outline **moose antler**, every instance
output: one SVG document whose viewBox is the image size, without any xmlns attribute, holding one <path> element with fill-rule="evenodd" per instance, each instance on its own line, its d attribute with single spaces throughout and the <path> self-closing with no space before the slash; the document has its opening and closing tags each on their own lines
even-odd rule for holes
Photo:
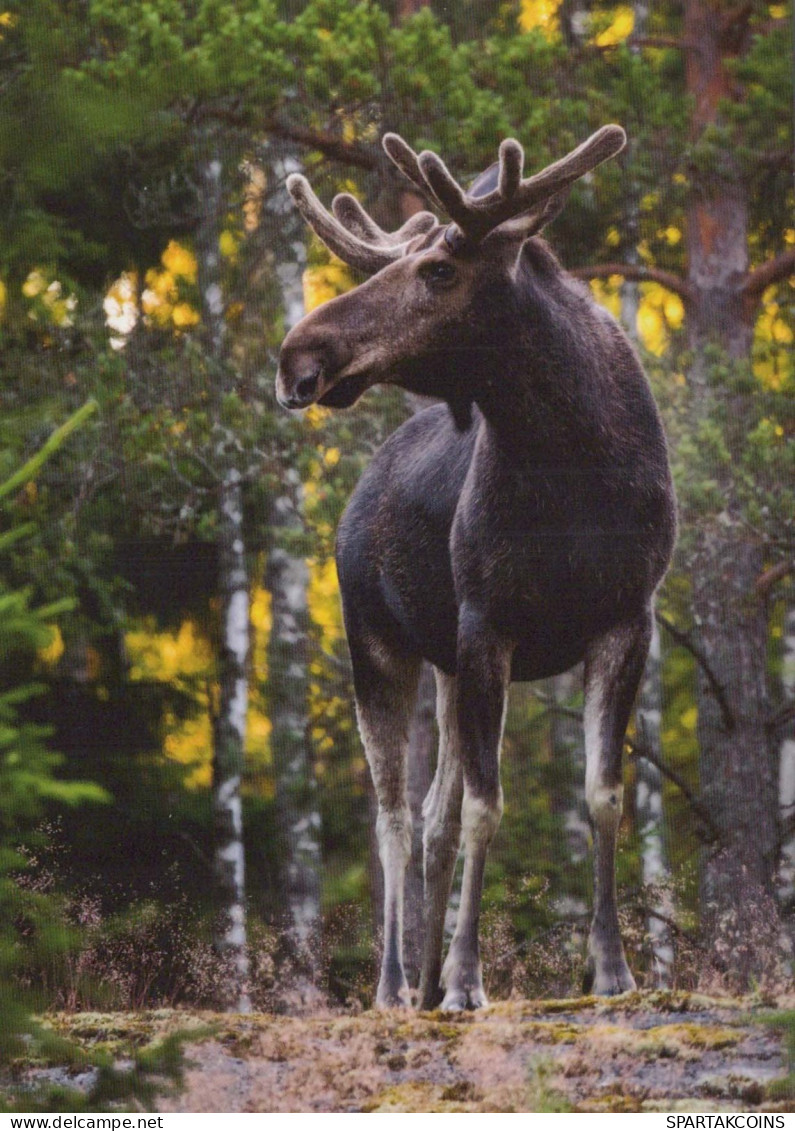
<svg viewBox="0 0 795 1131">
<path fill-rule="evenodd" d="M 418 155 L 396 134 L 385 134 L 383 141 L 386 152 L 402 172 L 422 191 L 429 195 L 451 218 L 471 243 L 480 243 L 490 231 L 509 220 L 530 213 L 547 222 L 558 209 L 552 201 L 584 175 L 622 150 L 626 142 L 625 130 L 615 124 L 603 127 L 569 154 L 533 176 L 523 179 L 524 152 L 518 141 L 508 138 L 500 144 L 497 188 L 481 197 L 465 193 L 437 155 L 427 150 Z"/>
<path fill-rule="evenodd" d="M 439 223 L 431 212 L 416 213 L 395 233 L 384 232 L 368 215 L 352 195 L 345 193 L 337 195 L 332 202 L 332 214 L 326 210 L 302 175 L 293 173 L 287 179 L 287 188 L 302 215 L 326 246 L 348 264 L 368 273 L 375 272 L 404 255 L 408 244 L 418 235 L 426 233 Z"/>
<path fill-rule="evenodd" d="M 383 137 L 383 147 L 392 161 L 422 193 L 428 196 L 439 209 L 447 213 L 470 243 L 480 243 L 490 231 L 514 218 L 530 214 L 532 230 L 539 230 L 556 215 L 571 184 L 622 150 L 627 140 L 623 128 L 608 124 L 566 156 L 530 178 L 523 179 L 524 151 L 515 139 L 504 140 L 500 146 L 497 188 L 481 196 L 463 191 L 440 158 L 428 150 L 417 155 L 399 135 L 390 132 Z M 294 174 L 287 178 L 287 188 L 303 217 L 329 249 L 353 267 L 372 273 L 401 258 L 417 236 L 426 234 L 439 223 L 431 212 L 418 212 L 394 233 L 383 232 L 351 194 L 339 194 L 333 199 L 331 212 L 325 209 L 302 174 Z"/>
</svg>

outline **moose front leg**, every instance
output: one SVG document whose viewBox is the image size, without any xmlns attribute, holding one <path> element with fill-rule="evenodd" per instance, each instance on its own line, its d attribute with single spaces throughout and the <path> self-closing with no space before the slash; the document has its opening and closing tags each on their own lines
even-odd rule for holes
<svg viewBox="0 0 795 1131">
<path fill-rule="evenodd" d="M 512 646 L 495 635 L 484 619 L 471 608 L 464 605 L 459 615 L 456 703 L 459 747 L 463 771 L 464 789 L 461 819 L 465 859 L 460 906 L 455 931 L 442 972 L 441 983 L 445 992 L 441 1008 L 445 1010 L 475 1009 L 488 1004 L 482 982 L 478 935 L 483 879 L 487 851 L 501 819 L 503 805 L 499 774 L 499 758 L 510 674 Z"/>
<path fill-rule="evenodd" d="M 586 797 L 594 840 L 594 910 L 588 945 L 588 955 L 583 983 L 584 992 L 608 996 L 635 989 L 635 982 L 626 961 L 620 936 L 617 911 L 615 868 L 615 852 L 623 804 L 622 757 L 624 737 L 634 698 L 642 675 L 651 637 L 651 611 L 636 621 L 609 631 L 588 647 L 585 663 L 585 704 L 584 717 L 586 764 Z"/>
<path fill-rule="evenodd" d="M 412 820 L 407 798 L 406 779 L 409 727 L 416 700 L 420 666 L 418 660 L 390 655 L 384 647 L 374 647 L 368 655 L 353 641 L 351 648 L 359 727 L 379 804 L 376 827 L 379 855 L 384 877 L 384 948 L 375 1004 L 382 1008 L 411 1005 L 411 1000 L 403 962 L 403 919 L 405 870 L 411 851 Z"/>
</svg>

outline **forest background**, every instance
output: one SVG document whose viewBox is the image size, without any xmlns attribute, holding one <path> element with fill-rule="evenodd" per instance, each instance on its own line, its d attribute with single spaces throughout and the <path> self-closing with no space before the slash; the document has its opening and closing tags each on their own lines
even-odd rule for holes
<svg viewBox="0 0 795 1131">
<path fill-rule="evenodd" d="M 373 449 L 420 404 L 391 388 L 372 390 L 352 411 L 291 417 L 277 407 L 273 389 L 279 342 L 304 311 L 361 281 L 310 236 L 287 200 L 285 176 L 301 169 L 325 201 L 340 189 L 355 193 L 384 227 L 395 228 L 423 203 L 386 162 L 378 138 L 389 129 L 440 153 L 463 181 L 490 165 L 503 136 L 520 138 L 531 170 L 544 167 L 608 121 L 625 126 L 626 153 L 579 184 L 548 238 L 564 262 L 623 323 L 640 350 L 666 423 L 679 498 L 678 554 L 658 599 L 658 632 L 627 741 L 628 788 L 619 854 L 619 884 L 631 965 L 640 985 L 748 989 L 790 984 L 795 906 L 795 445 L 792 5 L 668 0 L 617 5 L 577 0 L 354 3 L 349 0 L 29 0 L 0 7 L 0 680 L 0 1047 L 13 1056 L 33 1008 L 137 1008 L 160 1004 L 295 1010 L 326 1001 L 351 1009 L 372 1003 L 380 896 L 371 789 L 358 735 L 333 562 L 334 527 Z M 490 995 L 568 995 L 581 980 L 590 891 L 578 674 L 513 689 L 504 747 L 505 816 L 486 873 L 484 966 Z M 419 848 L 419 809 L 434 763 L 433 681 L 427 672 L 412 732 L 411 791 Z M 415 970 L 422 931 L 418 858 L 409 874 L 408 961 Z"/>
</svg>

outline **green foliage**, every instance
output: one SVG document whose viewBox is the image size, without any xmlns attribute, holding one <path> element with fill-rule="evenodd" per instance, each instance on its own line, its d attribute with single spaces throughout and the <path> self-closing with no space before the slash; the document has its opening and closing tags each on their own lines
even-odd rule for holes
<svg viewBox="0 0 795 1131">
<path fill-rule="evenodd" d="M 770 1099 L 776 1101 L 795 1099 L 795 1011 L 789 1010 L 780 1010 L 773 1013 L 763 1014 L 754 1016 L 753 1020 L 757 1023 L 768 1027 L 781 1034 L 783 1041 L 786 1058 L 787 1076 L 772 1081 L 768 1086 L 767 1094 Z"/>
<path fill-rule="evenodd" d="M 36 1058 L 32 1059 L 30 1046 L 25 1047 L 17 1063 L 26 1063 L 34 1068 L 31 1081 L 24 1089 L 8 1088 L 0 1091 L 0 1113 L 29 1112 L 100 1112 L 126 1110 L 153 1110 L 157 1096 L 181 1083 L 184 1070 L 184 1047 L 187 1042 L 209 1038 L 216 1033 L 212 1026 L 198 1026 L 150 1040 L 144 1026 L 131 1025 L 129 1034 L 115 1042 L 112 1050 L 95 1040 L 80 1043 L 45 1026 L 35 1024 L 32 1028 Z M 83 1087 L 49 1083 L 45 1070 L 50 1066 L 80 1072 L 83 1078 Z M 44 1070 L 38 1080 L 36 1068 Z"/>
<path fill-rule="evenodd" d="M 673 467 L 682 523 L 679 553 L 687 554 L 707 522 L 720 521 L 721 514 L 743 522 L 770 545 L 772 555 L 785 552 L 795 537 L 793 518 L 795 511 L 795 447 L 790 440 L 795 426 L 791 375 L 772 385 L 754 374 L 752 366 L 764 361 L 765 349 L 759 346 L 752 358 L 734 361 L 715 349 L 706 351 L 703 379 L 709 388 L 708 412 L 694 413 L 694 398 L 703 409 L 703 394 L 691 388 L 681 389 L 679 395 L 663 395 L 669 435 L 672 441 Z M 675 390 L 676 374 L 687 368 L 688 357 L 646 358 L 657 388 Z"/>
<path fill-rule="evenodd" d="M 26 867 L 26 859 L 18 850 L 49 803 L 56 802 L 72 806 L 107 800 L 105 792 L 89 782 L 59 780 L 53 773 L 63 760 L 45 744 L 53 729 L 30 722 L 25 709 L 44 689 L 31 678 L 39 653 L 51 643 L 54 630 L 52 622 L 73 605 L 68 599 L 31 609 L 29 593 L 10 587 L 0 571 L 0 801 L 0 1001 L 3 1006 L 3 1025 L 0 1031 L 0 1064 L 19 1054 L 24 1046 L 24 1034 L 30 1035 L 29 1005 L 11 981 L 20 968 L 20 941 L 24 938 L 28 955 L 36 953 L 42 961 L 68 944 L 67 936 L 53 916 L 53 902 L 45 894 L 21 887 L 15 875 Z M 68 420 L 24 467 L 0 486 L 0 499 L 30 479 L 95 408 L 90 403 Z M 31 534 L 32 523 L 0 535 L 0 554 Z"/>
</svg>

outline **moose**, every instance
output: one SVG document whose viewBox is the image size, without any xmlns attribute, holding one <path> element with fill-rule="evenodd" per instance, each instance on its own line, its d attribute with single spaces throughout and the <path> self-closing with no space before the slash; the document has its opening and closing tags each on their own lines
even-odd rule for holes
<svg viewBox="0 0 795 1131">
<path fill-rule="evenodd" d="M 585 793 L 593 835 L 594 903 L 584 981 L 585 991 L 612 996 L 635 988 L 618 929 L 615 856 L 623 799 L 622 754 L 625 732 L 649 648 L 654 594 L 667 568 L 675 537 L 675 503 L 663 427 L 636 352 L 614 319 L 561 266 L 539 232 L 561 211 L 572 183 L 624 148 L 624 129 L 610 124 L 544 170 L 525 179 L 523 147 L 504 139 L 496 161 L 465 192 L 434 152 L 415 153 L 396 133 L 382 138 L 387 156 L 448 221 L 424 210 L 393 233 L 382 230 L 351 194 L 338 194 L 327 212 L 301 174 L 289 177 L 287 187 L 303 217 L 332 252 L 371 278 L 305 316 L 283 341 L 276 383 L 277 399 L 286 409 L 347 408 L 379 381 L 440 401 L 411 417 L 382 445 L 361 479 L 338 526 L 337 559 L 359 726 L 378 799 L 377 836 L 384 877 L 384 950 L 376 1001 L 381 1008 L 411 1004 L 403 962 L 403 884 L 412 835 L 405 783 L 408 734 L 423 659 L 435 668 L 439 741 L 437 769 L 424 806 L 424 941 L 419 998 L 421 1008 L 472 1009 L 486 1005 L 477 937 L 486 854 L 501 819 L 500 749 L 509 683 L 553 677 L 584 661 Z M 456 927 L 442 966 L 445 914 L 460 846 L 465 865 Z"/>
</svg>

